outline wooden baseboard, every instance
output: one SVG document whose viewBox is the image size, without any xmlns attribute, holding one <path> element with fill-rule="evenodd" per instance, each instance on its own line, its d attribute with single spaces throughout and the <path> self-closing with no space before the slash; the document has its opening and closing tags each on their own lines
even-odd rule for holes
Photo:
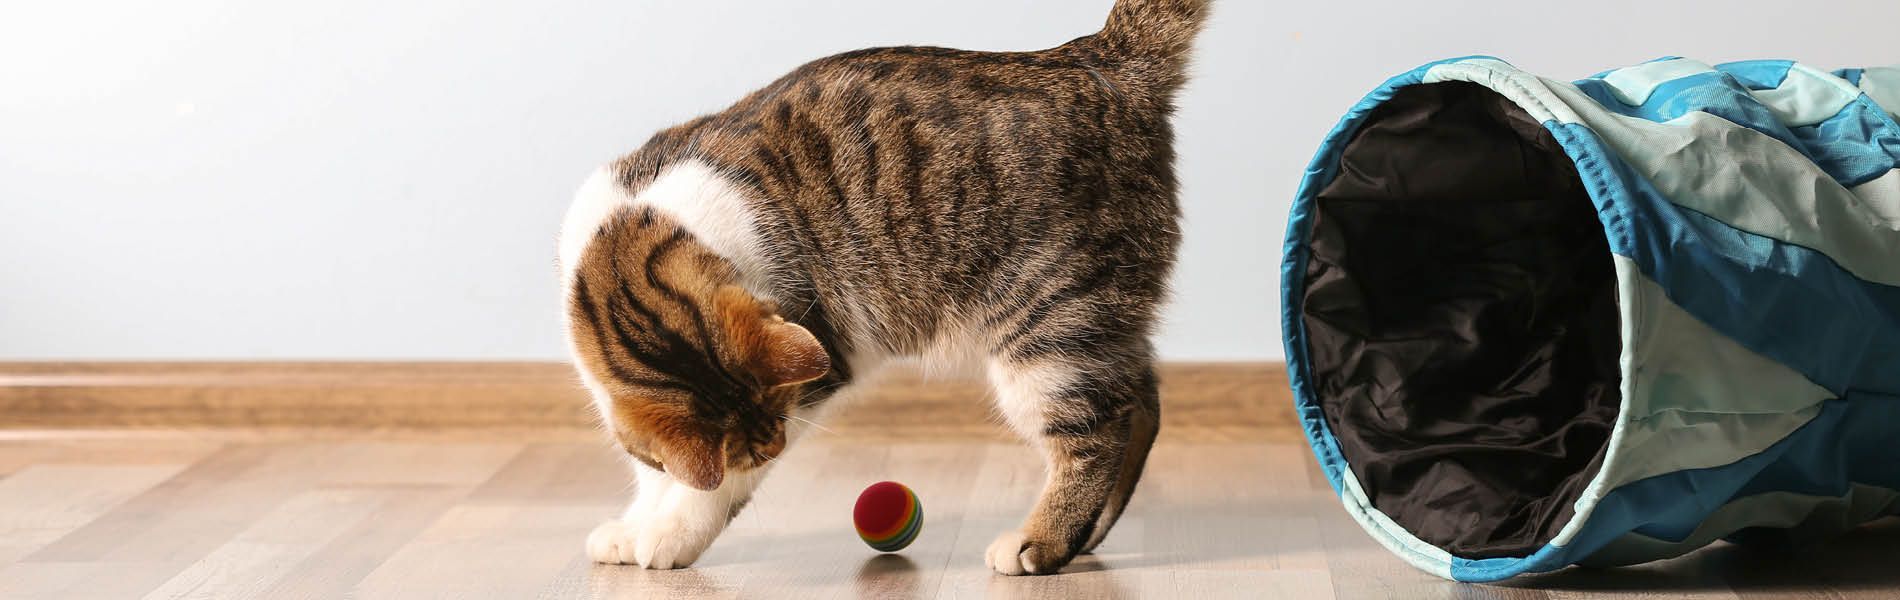
<svg viewBox="0 0 1900 600">
<path fill-rule="evenodd" d="M 422 429 L 593 429 L 596 423 L 588 399 L 569 366 L 554 362 L 201 363 L 17 362 L 0 364 L 0 429 L 205 429 L 228 428 Z M 1164 429 L 1168 435 L 1210 439 L 1252 439 L 1297 437 L 1283 365 L 1259 363 L 1168 363 L 1161 365 Z M 983 385 L 971 380 L 932 380 L 902 369 L 882 377 L 867 397 L 839 411 L 826 427 L 835 434 L 876 437 L 956 437 L 1005 435 L 992 416 Z"/>
</svg>

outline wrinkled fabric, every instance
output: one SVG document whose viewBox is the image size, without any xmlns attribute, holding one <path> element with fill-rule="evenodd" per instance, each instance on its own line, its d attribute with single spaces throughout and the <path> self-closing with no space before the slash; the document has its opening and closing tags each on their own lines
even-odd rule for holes
<svg viewBox="0 0 1900 600">
<path fill-rule="evenodd" d="M 1314 389 L 1342 453 L 1374 506 L 1420 539 L 1462 558 L 1520 556 L 1542 547 L 1571 519 L 1574 501 L 1599 468 L 1620 400 L 1615 270 L 1601 225 L 1571 160 L 1543 126 L 1505 98 L 1476 84 L 1457 82 L 1406 87 L 1374 111 L 1344 149 L 1339 175 L 1316 196 L 1303 303 Z"/>
<path fill-rule="evenodd" d="M 1289 381 L 1300 426 L 1344 509 L 1394 555 L 1428 573 L 1456 581 L 1487 582 L 1578 565 L 1632 564 L 1680 555 L 1718 538 L 1740 543 L 1825 537 L 1900 511 L 1888 497 L 1900 490 L 1900 447 L 1892 443 L 1900 409 L 1900 296 L 1894 209 L 1900 201 L 1900 122 L 1894 121 L 1900 66 L 1826 71 L 1791 61 L 1749 61 L 1712 65 L 1672 56 L 1568 82 L 1535 76 L 1494 57 L 1468 56 L 1431 62 L 1392 77 L 1352 106 L 1316 152 L 1290 210 L 1280 279 Z M 1428 336 L 1411 339 L 1452 349 L 1392 351 L 1390 341 L 1429 319 L 1393 327 L 1382 294 L 1397 286 L 1359 272 L 1369 253 L 1428 263 L 1367 242 L 1362 215 L 1323 209 L 1321 195 L 1427 202 L 1423 196 L 1463 195 L 1455 178 L 1525 177 L 1497 166 L 1510 160 L 1448 161 L 1430 151 L 1370 161 L 1364 145 L 1344 157 L 1373 119 L 1403 112 L 1382 107 L 1408 88 L 1457 82 L 1483 86 L 1539 122 L 1571 162 L 1592 203 L 1616 272 L 1615 326 L 1622 342 L 1611 446 L 1581 468 L 1588 484 L 1560 483 L 1545 497 L 1458 449 L 1426 478 L 1404 476 L 1405 455 L 1426 448 L 1447 419 L 1418 408 L 1428 395 L 1465 408 L 1502 388 L 1472 376 L 1450 385 L 1444 375 L 1477 364 L 1454 347 L 1465 344 L 1527 354 L 1491 358 L 1524 366 L 1556 355 L 1547 344 L 1497 343 L 1515 338 L 1478 327 L 1442 326 L 1475 342 Z M 1480 546 L 1532 529 L 1516 524 L 1460 534 L 1456 527 L 1493 518 L 1487 511 L 1556 506 L 1564 501 L 1573 515 L 1535 550 L 1513 552 Z M 1412 217 L 1379 223 L 1385 232 L 1420 237 L 1393 224 L 1424 223 L 1450 241 L 1499 232 Z M 1523 161 L 1549 147 L 1503 112 Z M 1320 276 L 1350 280 L 1346 291 L 1305 306 Z M 1466 137 L 1467 131 L 1409 131 L 1451 153 L 1481 147 L 1428 139 Z M 1435 115 L 1408 106 L 1413 119 L 1456 122 L 1454 99 L 1441 98 Z M 1469 270 L 1509 272 L 1522 264 L 1479 257 Z M 1563 473 L 1565 461 L 1548 452 L 1539 472 Z M 1312 238 L 1321 219 L 1329 219 L 1329 242 Z M 1518 494 L 1472 493 L 1486 482 Z M 1392 487 L 1410 485 L 1416 499 L 1393 498 Z M 1413 374 L 1436 387 L 1409 391 Z M 1366 177 L 1373 169 L 1424 169 Z M 1332 186 L 1349 169 L 1359 183 Z M 1323 266 L 1310 265 L 1319 250 L 1331 252 Z M 1497 421 L 1512 431 L 1549 430 Z M 1421 180 L 1442 188 L 1420 195 Z M 1561 400 L 1549 387 L 1530 393 Z M 1549 358 L 1563 372 L 1576 364 Z M 1447 446 L 1470 443 L 1447 435 Z"/>
</svg>

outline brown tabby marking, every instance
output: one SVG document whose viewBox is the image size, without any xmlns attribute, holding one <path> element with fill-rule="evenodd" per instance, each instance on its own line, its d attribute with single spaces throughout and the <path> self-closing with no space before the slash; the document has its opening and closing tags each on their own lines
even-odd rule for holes
<svg viewBox="0 0 1900 600">
<path fill-rule="evenodd" d="M 785 449 L 787 420 L 822 403 L 878 357 L 931 355 L 952 347 L 983 357 L 1009 422 L 1047 451 L 1051 480 L 1021 531 L 1006 534 L 985 554 L 998 572 L 1051 573 L 1102 540 L 1133 492 L 1160 422 L 1150 335 L 1179 241 L 1170 117 L 1192 40 L 1206 17 L 1208 0 L 1120 0 L 1101 32 L 1043 51 L 990 53 L 919 47 L 864 49 L 812 61 L 720 112 L 662 131 L 610 169 L 618 187 L 634 199 L 686 165 L 703 165 L 744 195 L 743 208 L 762 257 L 721 256 L 709 249 L 734 233 L 703 223 L 679 223 L 642 202 L 697 202 L 685 196 L 643 200 L 610 216 L 590 240 L 571 282 L 569 314 L 578 363 L 609 399 L 606 420 L 631 456 L 709 495 L 680 495 L 681 508 L 636 501 L 626 521 L 603 526 L 589 542 L 597 560 L 678 567 L 704 548 L 656 538 L 654 520 L 692 521 L 690 514 L 736 511 L 751 491 L 722 486 L 728 472 L 753 474 Z M 695 532 L 724 526 L 693 521 L 678 530 Z"/>
<path fill-rule="evenodd" d="M 691 240 L 688 233 L 652 209 L 630 209 L 597 232 L 577 271 L 570 317 L 583 368 L 609 376 L 600 378 L 612 395 L 614 433 L 630 454 L 653 468 L 671 467 L 669 471 L 701 488 L 717 488 L 727 465 L 750 468 L 774 458 L 786 444 L 779 422 L 797 399 L 789 385 L 815 380 L 831 370 L 830 359 L 809 332 L 778 317 L 773 309 L 736 286 L 737 275 L 726 262 Z"/>
</svg>

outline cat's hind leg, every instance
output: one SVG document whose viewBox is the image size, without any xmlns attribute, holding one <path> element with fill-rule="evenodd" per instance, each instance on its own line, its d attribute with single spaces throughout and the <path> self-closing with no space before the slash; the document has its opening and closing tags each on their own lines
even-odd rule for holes
<svg viewBox="0 0 1900 600">
<path fill-rule="evenodd" d="M 1046 454 L 1047 480 L 1034 508 L 1019 530 L 1001 534 L 986 551 L 986 562 L 997 572 L 1009 575 L 1054 573 L 1080 553 L 1097 546 L 1120 515 L 1136 485 L 1158 427 L 1157 384 L 1148 352 L 1089 360 L 1056 356 L 1000 358 L 991 360 L 989 372 L 998 404 L 1009 424 Z"/>
<path fill-rule="evenodd" d="M 1129 439 L 1123 453 L 1123 461 L 1120 478 L 1110 495 L 1108 504 L 1096 522 L 1093 533 L 1079 552 L 1085 554 L 1090 553 L 1100 544 L 1122 515 L 1142 475 L 1148 456 L 1158 434 L 1160 425 L 1158 397 L 1153 390 L 1147 393 L 1148 403 L 1131 413 Z M 1152 367 L 1147 367 L 1151 387 L 1153 382 Z"/>
</svg>

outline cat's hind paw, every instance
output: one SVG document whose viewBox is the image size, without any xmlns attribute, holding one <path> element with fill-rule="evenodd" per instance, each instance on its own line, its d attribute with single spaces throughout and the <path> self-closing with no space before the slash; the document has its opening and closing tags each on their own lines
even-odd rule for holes
<svg viewBox="0 0 1900 600">
<path fill-rule="evenodd" d="M 1027 538 L 1021 531 L 1007 531 L 998 536 L 988 548 L 985 554 L 986 564 L 997 573 L 1005 575 L 1042 575 L 1053 574 L 1074 557 L 1062 552 L 1054 545 Z"/>
</svg>

